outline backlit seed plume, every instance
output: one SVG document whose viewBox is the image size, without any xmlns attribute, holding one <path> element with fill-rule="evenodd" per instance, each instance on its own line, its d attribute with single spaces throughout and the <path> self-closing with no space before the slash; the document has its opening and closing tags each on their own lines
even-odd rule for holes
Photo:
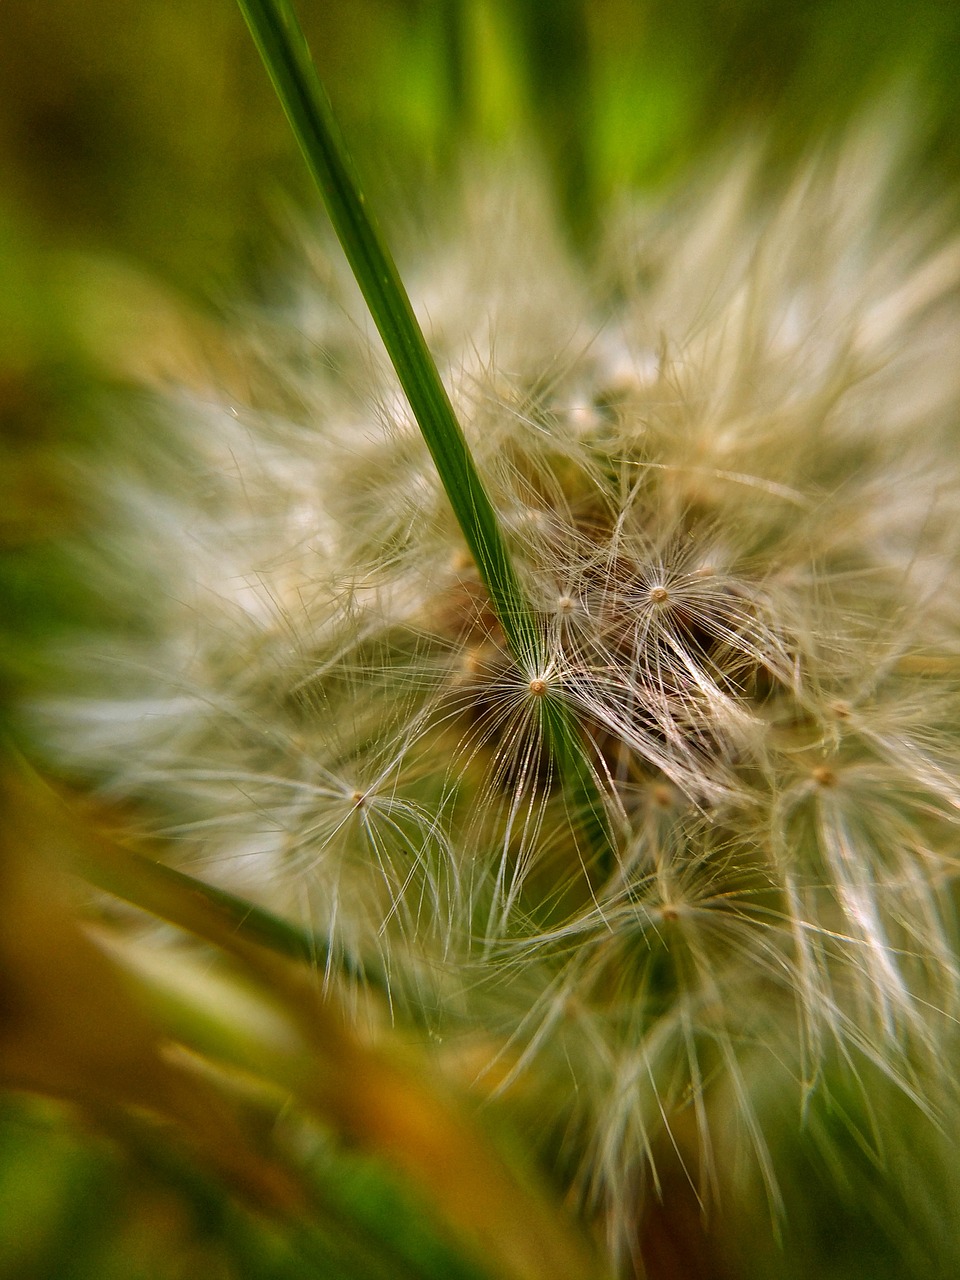
<svg viewBox="0 0 960 1280">
<path fill-rule="evenodd" d="M 951 892 L 960 828 L 960 251 L 936 209 L 906 208 L 898 148 L 878 124 L 764 189 L 745 159 L 651 207 L 621 211 L 591 275 L 568 255 L 533 184 L 486 171 L 466 193 L 452 233 L 433 232 L 407 281 L 535 613 L 544 659 L 528 669 L 515 664 L 417 429 L 342 275 L 327 263 L 229 341 L 240 368 L 228 393 L 173 391 L 135 438 L 151 457 L 101 460 L 88 473 L 111 526 L 90 572 L 118 564 L 142 593 L 138 633 L 88 636 L 72 655 L 73 689 L 34 709 L 50 755 L 145 823 L 172 861 L 308 924 L 329 938 L 328 982 L 359 973 L 388 989 L 395 1017 L 429 1029 L 449 1064 L 536 1128 L 544 1159 L 603 1229 L 624 1275 L 640 1268 L 642 1222 L 670 1167 L 682 1167 L 704 1210 L 762 1186 L 774 1219 L 781 1213 L 783 1121 L 770 1122 L 771 1092 L 791 1097 L 795 1121 L 852 1079 L 864 1129 L 883 1126 L 881 1095 L 934 1124 L 954 1104 L 940 1065 L 960 1006 Z M 613 851 L 550 751 L 543 724 L 552 700 L 568 708 L 608 815 Z"/>
</svg>

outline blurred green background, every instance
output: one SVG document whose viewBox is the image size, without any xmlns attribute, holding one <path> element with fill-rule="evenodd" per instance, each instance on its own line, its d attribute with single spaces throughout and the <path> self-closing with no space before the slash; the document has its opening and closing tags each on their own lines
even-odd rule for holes
<svg viewBox="0 0 960 1280">
<path fill-rule="evenodd" d="M 302 0 L 298 10 L 367 184 L 393 194 L 450 164 L 467 142 L 501 142 L 517 134 L 535 134 L 549 155 L 569 214 L 587 222 L 605 196 L 625 183 L 654 184 L 714 145 L 719 132 L 749 124 L 773 125 L 785 151 L 841 119 L 900 75 L 912 78 L 925 119 L 917 122 L 933 160 L 954 173 L 960 158 L 960 6 L 940 0 L 808 0 L 800 4 L 771 0 L 354 0 Z M 41 244 L 78 246 L 126 254 L 194 293 L 213 293 L 256 268 L 272 247 L 274 229 L 264 207 L 279 189 L 314 207 L 297 155 L 236 8 L 229 0 L 105 0 L 83 5 L 67 0 L 8 0 L 0 9 L 0 152 L 6 213 Z"/>
<path fill-rule="evenodd" d="M 74 547 L 101 516 L 71 486 L 70 450 L 104 447 L 143 374 L 162 374 L 190 355 L 184 313 L 215 319 L 234 302 L 266 289 L 288 258 L 286 210 L 323 216 L 238 10 L 231 0 L 4 0 L 0 16 L 0 702 L 16 735 L 16 701 L 54 677 L 40 642 L 69 629 L 125 623 L 119 602 L 100 599 L 78 573 Z M 301 0 L 297 8 L 370 195 L 386 226 L 404 226 L 474 150 L 535 143 L 545 155 L 571 241 L 587 253 L 606 200 L 626 187 L 656 190 L 731 138 L 758 131 L 771 139 L 770 164 L 781 165 L 869 104 L 908 84 L 914 131 L 927 184 L 955 201 L 960 171 L 960 4 L 932 0 L 441 0 Z M 10 1099 L 0 1108 L 0 1280 L 79 1277 L 278 1276 L 303 1274 L 284 1243 L 240 1220 L 215 1189 L 132 1157 L 66 1126 L 59 1110 Z"/>
</svg>

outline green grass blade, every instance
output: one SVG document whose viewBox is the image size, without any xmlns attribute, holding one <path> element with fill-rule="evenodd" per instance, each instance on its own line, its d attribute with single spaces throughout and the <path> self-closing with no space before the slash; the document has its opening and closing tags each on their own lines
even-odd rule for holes
<svg viewBox="0 0 960 1280">
<path fill-rule="evenodd" d="M 294 133 L 324 199 L 330 217 L 421 430 L 512 649 L 517 658 L 535 664 L 539 647 L 536 629 L 506 547 L 492 504 L 487 496 L 399 275 L 372 217 L 297 20 L 287 0 L 238 0 Z"/>
<path fill-rule="evenodd" d="M 485 490 L 394 263 L 371 214 L 290 0 L 237 0 L 306 161 L 316 181 L 335 230 L 418 423 L 515 659 L 532 679 L 543 666 L 543 638 L 511 560 L 495 511 Z M 574 761 L 572 782 L 578 804 L 585 804 L 594 821 L 590 824 L 608 830 L 601 796 L 575 726 L 565 707 L 557 702 L 546 719 L 549 740 L 560 767 L 568 774 L 567 762 Z"/>
<path fill-rule="evenodd" d="M 105 839 L 98 847 L 99 857 L 84 859 L 80 868 L 85 878 L 96 887 L 145 911 L 192 931 L 197 931 L 198 922 L 216 924 L 218 928 L 236 932 L 248 941 L 290 958 L 322 967 L 326 961 L 328 947 L 325 939 L 235 895 L 180 871 L 114 845 L 107 848 Z"/>
</svg>

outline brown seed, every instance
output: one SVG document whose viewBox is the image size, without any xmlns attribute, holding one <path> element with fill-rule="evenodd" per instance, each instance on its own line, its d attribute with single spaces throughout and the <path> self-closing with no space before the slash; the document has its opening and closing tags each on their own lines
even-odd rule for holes
<svg viewBox="0 0 960 1280">
<path fill-rule="evenodd" d="M 654 804 L 659 807 L 666 809 L 671 807 L 673 803 L 673 793 L 669 787 L 664 784 L 656 784 L 651 791 L 651 797 Z"/>
</svg>

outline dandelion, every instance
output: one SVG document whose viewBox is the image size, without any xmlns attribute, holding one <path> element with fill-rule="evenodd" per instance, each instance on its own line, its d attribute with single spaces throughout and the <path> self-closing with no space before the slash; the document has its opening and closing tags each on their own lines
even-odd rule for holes
<svg viewBox="0 0 960 1280">
<path fill-rule="evenodd" d="M 612 230 L 608 273 L 618 287 L 602 291 L 546 237 L 542 194 L 519 183 L 510 239 L 466 203 L 461 240 L 422 262 L 417 278 L 429 337 L 533 610 L 539 654 L 528 662 L 514 651 L 385 365 L 354 321 L 308 285 L 291 290 L 284 313 L 245 336 L 250 402 L 182 391 L 168 398 L 164 475 L 142 481 L 132 468 L 89 479 L 116 509 L 116 552 L 151 589 L 141 638 L 91 637 L 82 656 L 87 688 L 35 708 L 48 752 L 113 798 L 132 804 L 173 861 L 324 931 L 330 942 L 326 981 L 345 983 L 374 964 L 386 974 L 395 1017 L 428 1026 L 448 1046 L 481 1045 L 470 1080 L 522 1123 L 540 1116 L 540 1156 L 600 1227 L 623 1274 L 640 1273 L 644 1214 L 681 1168 L 705 1215 L 718 1200 L 747 1221 L 750 1199 L 728 1170 L 748 1164 L 764 1187 L 772 1219 L 785 1214 L 782 1128 L 768 1097 L 771 1075 L 794 1097 L 796 1128 L 842 1076 L 887 1081 L 926 1124 L 957 1113 L 942 1067 L 960 998 L 951 896 L 960 820 L 957 543 L 960 250 L 921 218 L 897 220 L 882 199 L 902 151 L 874 125 L 810 163 L 775 195 L 761 194 L 746 161 L 690 201 L 630 210 Z M 558 706 L 569 716 L 613 837 L 605 846 L 550 745 L 549 717 Z M 882 1126 L 880 1090 L 863 1082 L 858 1127 Z"/>
</svg>

